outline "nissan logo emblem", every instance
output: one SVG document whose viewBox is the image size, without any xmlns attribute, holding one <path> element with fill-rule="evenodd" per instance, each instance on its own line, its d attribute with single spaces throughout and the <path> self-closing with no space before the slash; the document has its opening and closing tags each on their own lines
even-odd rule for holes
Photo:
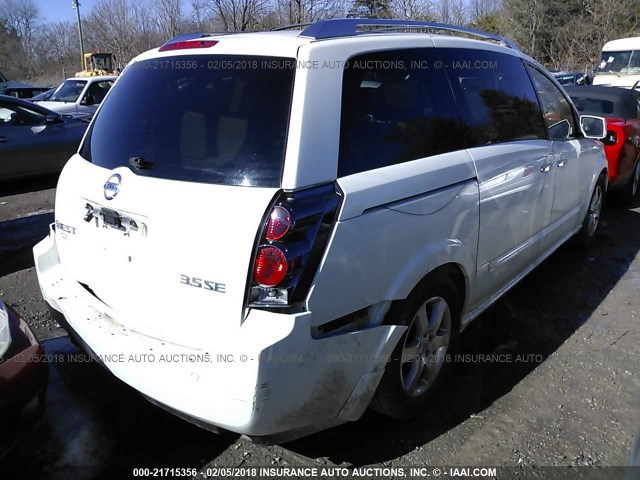
<svg viewBox="0 0 640 480">
<path fill-rule="evenodd" d="M 112 200 L 119 192 L 122 179 L 120 174 L 114 174 L 108 178 L 108 179 L 104 184 L 104 195 L 107 200 Z"/>
</svg>

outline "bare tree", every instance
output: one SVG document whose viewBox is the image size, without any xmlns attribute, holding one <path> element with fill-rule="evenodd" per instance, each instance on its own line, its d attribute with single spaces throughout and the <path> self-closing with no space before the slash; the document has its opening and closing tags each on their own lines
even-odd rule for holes
<svg viewBox="0 0 640 480">
<path fill-rule="evenodd" d="M 176 36 L 180 33 L 180 27 L 183 21 L 183 0 L 156 0 L 156 8 L 160 33 L 166 38 L 172 38 Z"/>
<path fill-rule="evenodd" d="M 22 79 L 25 73 L 24 66 L 16 60 L 21 58 L 22 46 L 16 32 L 7 25 L 3 18 L 1 18 L 2 14 L 0 11 L 0 73 L 9 79 Z"/>
<path fill-rule="evenodd" d="M 213 13 L 214 13 L 210 0 L 191 0 L 192 22 L 194 31 L 206 31 L 213 30 L 214 17 Z"/>
<path fill-rule="evenodd" d="M 434 11 L 435 9 L 433 3 L 428 0 L 391 0 L 391 10 L 394 18 L 421 20 L 433 20 L 436 16 Z"/>
<path fill-rule="evenodd" d="M 480 19 L 494 13 L 500 9 L 502 5 L 500 0 L 471 0 L 469 4 L 469 15 L 472 21 L 476 22 Z"/>
<path fill-rule="evenodd" d="M 524 50 L 531 56 L 536 56 L 540 50 L 539 39 L 541 33 L 545 28 L 545 23 L 547 19 L 545 2 L 549 0 L 505 0 L 505 29 L 511 37 L 517 40 Z"/>
<path fill-rule="evenodd" d="M 260 20 L 266 9 L 267 5 L 266 0 L 211 0 L 212 6 L 216 16 L 224 31 L 231 32 L 237 32 L 255 29 L 259 24 Z"/>
<path fill-rule="evenodd" d="M 57 22 L 46 25 L 39 30 L 38 35 L 38 44 L 36 48 L 38 59 L 48 61 L 64 61 L 70 58 L 76 59 L 79 54 L 79 46 L 77 28 L 74 22 Z"/>
<path fill-rule="evenodd" d="M 136 1 L 130 7 L 133 23 L 135 52 L 139 53 L 156 47 L 166 39 L 162 37 L 162 34 L 158 31 L 156 18 L 153 11 L 145 1 Z"/>
<path fill-rule="evenodd" d="M 140 52 L 137 42 L 137 20 L 135 12 L 127 0 L 99 0 L 90 13 L 85 22 L 86 28 L 84 29 L 89 50 L 114 53 L 120 61 L 127 61 Z"/>
<path fill-rule="evenodd" d="M 34 39 L 39 22 L 39 9 L 33 0 L 1 0 L 0 5 L 0 16 L 4 18 L 7 26 L 16 33 L 20 40 L 25 58 L 25 68 L 33 68 L 33 61 L 35 60 L 34 43 Z"/>
<path fill-rule="evenodd" d="M 439 0 L 438 4 L 436 8 L 438 18 L 441 22 L 459 25 L 467 24 L 467 12 L 464 0 Z"/>
<path fill-rule="evenodd" d="M 338 0 L 276 0 L 276 10 L 279 23 L 285 25 L 290 24 L 307 23 L 315 21 L 321 18 L 331 18 L 340 15 L 344 10 L 344 5 L 342 1 Z"/>
</svg>

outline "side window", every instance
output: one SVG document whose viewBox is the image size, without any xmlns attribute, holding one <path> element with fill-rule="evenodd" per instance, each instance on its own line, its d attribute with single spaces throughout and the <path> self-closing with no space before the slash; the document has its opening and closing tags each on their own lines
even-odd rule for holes
<svg viewBox="0 0 640 480">
<path fill-rule="evenodd" d="M 471 127 L 473 132 L 470 146 L 479 146 L 503 142 L 532 139 L 546 139 L 546 134 L 538 101 L 530 79 L 521 60 L 514 56 L 485 50 L 448 48 L 440 50 L 445 69 L 451 80 L 453 90 L 464 117 Z"/>
<path fill-rule="evenodd" d="M 85 98 L 91 98 L 93 104 L 100 104 L 104 98 L 111 87 L 113 81 L 104 81 L 102 82 L 96 82 L 91 85 L 85 95 Z"/>
<path fill-rule="evenodd" d="M 35 111 L 22 106 L 0 103 L 0 126 L 39 126 L 44 124 L 46 119 L 45 116 Z"/>
<path fill-rule="evenodd" d="M 546 126 L 550 140 L 568 140 L 576 137 L 578 130 L 576 125 L 572 107 L 567 99 L 548 77 L 538 70 L 531 67 L 527 67 L 530 73 L 537 91 L 543 111 Z"/>
<path fill-rule="evenodd" d="M 431 48 L 370 53 L 351 58 L 345 69 L 343 79 L 340 142 L 338 173 L 339 177 L 465 148 L 467 143 L 468 127 L 461 120 L 444 70 L 434 68 L 440 61 L 437 51 Z"/>
</svg>

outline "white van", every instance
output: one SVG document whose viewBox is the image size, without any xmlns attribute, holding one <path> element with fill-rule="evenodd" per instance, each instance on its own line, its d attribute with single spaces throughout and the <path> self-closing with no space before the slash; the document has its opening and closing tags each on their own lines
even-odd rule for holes
<svg viewBox="0 0 640 480">
<path fill-rule="evenodd" d="M 279 441 L 359 418 L 369 405 L 394 419 L 425 413 L 425 404 L 442 387 L 460 331 L 571 236 L 588 243 L 597 230 L 607 182 L 607 164 L 600 139 L 605 133 L 604 118 L 581 118 L 558 83 L 543 67 L 499 36 L 458 27 L 409 21 L 344 19 L 321 21 L 299 30 L 179 38 L 134 59 L 115 83 L 94 118 L 77 154 L 65 165 L 56 192 L 55 222 L 48 237 L 33 249 L 42 295 L 68 331 L 111 372 L 158 404 L 201 425 Z M 414 31 L 433 28 L 458 31 L 482 40 Z"/>
<path fill-rule="evenodd" d="M 640 37 L 634 37 L 632 38 L 618 39 L 606 43 L 602 50 L 602 59 L 596 70 L 593 85 L 612 86 L 627 88 L 640 88 Z"/>
</svg>

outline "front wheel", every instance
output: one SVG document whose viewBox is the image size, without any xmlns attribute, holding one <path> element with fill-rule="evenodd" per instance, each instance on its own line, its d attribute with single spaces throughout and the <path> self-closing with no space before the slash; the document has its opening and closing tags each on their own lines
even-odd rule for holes
<svg viewBox="0 0 640 480">
<path fill-rule="evenodd" d="M 606 186 L 605 180 L 603 175 L 600 175 L 597 181 L 591 196 L 588 208 L 580 230 L 576 236 L 578 243 L 583 247 L 588 247 L 594 238 L 600 223 L 605 196 Z"/>
<path fill-rule="evenodd" d="M 456 348 L 460 323 L 460 309 L 458 292 L 452 282 L 445 278 L 425 280 L 414 289 L 407 299 L 401 302 L 389 312 L 389 319 L 394 323 L 408 327 L 392 354 L 371 404 L 371 408 L 389 417 L 396 419 L 407 419 L 419 414 L 438 389 L 443 377 L 452 364 L 451 357 Z"/>
</svg>

